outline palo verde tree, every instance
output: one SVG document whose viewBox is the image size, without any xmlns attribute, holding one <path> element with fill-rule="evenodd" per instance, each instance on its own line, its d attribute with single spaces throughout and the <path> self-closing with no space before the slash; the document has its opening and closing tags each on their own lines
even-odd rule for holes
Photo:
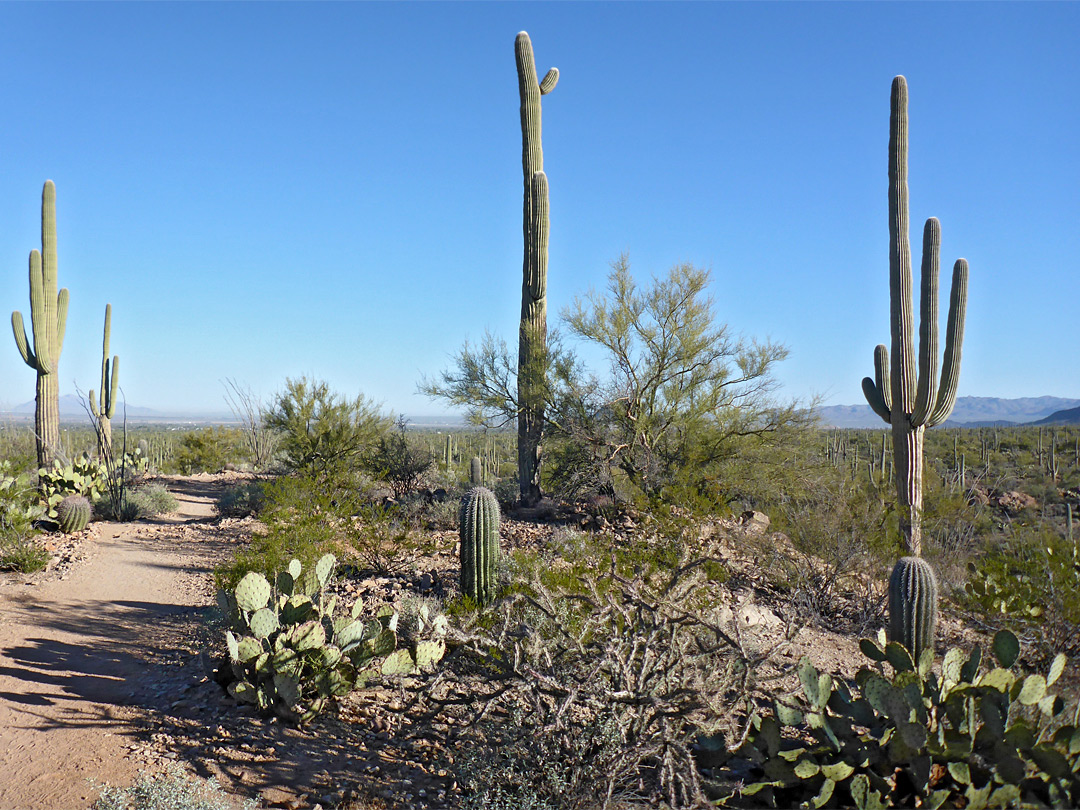
<svg viewBox="0 0 1080 810">
<path fill-rule="evenodd" d="M 960 367 L 968 282 L 968 263 L 960 258 L 954 264 L 943 363 L 938 385 L 938 312 L 941 227 L 936 217 L 927 220 L 924 228 L 920 299 L 919 351 L 916 369 L 912 304 L 912 279 L 908 205 L 908 93 L 905 77 L 898 76 L 893 79 L 891 94 L 889 161 L 890 294 L 891 351 L 883 344 L 876 347 L 874 355 L 875 378 L 863 378 L 862 387 L 869 405 L 892 428 L 899 523 L 910 555 L 919 557 L 922 545 L 921 526 L 924 430 L 946 421 L 955 403 Z"/>
<path fill-rule="evenodd" d="M 656 496 L 669 484 L 700 484 L 733 450 L 740 437 L 764 436 L 799 420 L 800 414 L 793 405 L 782 406 L 773 401 L 774 365 L 788 355 L 783 345 L 740 338 L 718 321 L 714 304 L 708 294 L 709 272 L 689 265 L 678 265 L 646 287 L 637 286 L 625 255 L 613 264 L 606 293 L 592 293 L 576 299 L 560 316 L 567 336 L 599 349 L 610 372 L 598 376 L 555 334 L 549 342 L 545 359 L 547 374 L 542 389 L 546 418 L 545 439 L 554 449 L 547 478 L 564 490 L 615 488 L 628 496 Z M 438 382 L 422 381 L 420 391 L 466 408 L 472 422 L 491 427 L 507 424 L 518 412 L 515 364 L 506 343 L 489 334 L 477 346 L 466 343 L 455 359 L 455 367 L 442 373 Z"/>
<path fill-rule="evenodd" d="M 42 248 L 32 250 L 29 257 L 29 274 L 33 346 L 28 341 L 21 312 L 12 312 L 12 325 L 16 344 L 24 362 L 37 371 L 35 421 L 37 459 L 40 467 L 49 467 L 59 453 L 59 398 L 58 365 L 65 333 L 69 294 L 66 288 L 58 290 L 55 203 L 55 185 L 50 179 L 43 186 L 41 212 Z"/>
<path fill-rule="evenodd" d="M 538 80 L 531 42 L 527 33 L 523 31 L 516 36 L 515 52 L 519 85 L 523 175 L 524 179 L 523 214 L 524 257 L 517 382 L 518 388 L 518 461 L 520 496 L 523 504 L 532 505 L 540 500 L 541 441 L 544 427 L 544 384 L 547 331 L 547 271 L 549 228 L 549 201 L 547 177 L 543 170 L 543 155 L 541 139 L 541 97 L 554 89 L 559 77 L 558 68 L 551 68 L 542 80 Z"/>
<path fill-rule="evenodd" d="M 633 495 L 657 496 L 665 486 L 676 484 L 700 485 L 715 469 L 715 464 L 731 453 L 737 437 L 762 436 L 798 420 L 795 406 L 779 406 L 771 396 L 775 386 L 773 365 L 787 357 L 787 349 L 779 344 L 736 337 L 717 318 L 713 299 L 708 295 L 710 272 L 687 264 L 677 265 L 647 286 L 639 286 L 631 275 L 626 255 L 613 262 L 606 292 L 577 297 L 562 314 L 567 335 L 601 349 L 610 370 L 605 376 L 585 376 L 582 364 L 559 353 L 551 360 L 551 423 L 570 448 L 588 448 L 592 461 L 601 465 L 595 480 L 607 478 Z"/>
</svg>

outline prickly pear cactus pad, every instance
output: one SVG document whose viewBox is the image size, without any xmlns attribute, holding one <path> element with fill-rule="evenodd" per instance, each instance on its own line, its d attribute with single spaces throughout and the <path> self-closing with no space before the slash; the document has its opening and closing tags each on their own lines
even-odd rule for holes
<svg viewBox="0 0 1080 810">
<path fill-rule="evenodd" d="M 372 678 L 408 676 L 433 667 L 444 655 L 445 616 L 430 617 L 416 639 L 398 639 L 398 615 L 390 608 L 381 608 L 373 619 L 363 619 L 359 602 L 347 616 L 336 616 L 337 598 L 325 594 L 337 564 L 333 555 L 325 555 L 309 570 L 296 560 L 274 578 L 275 584 L 257 572 L 247 573 L 230 593 L 219 594 L 219 604 L 233 627 L 225 634 L 231 680 L 227 690 L 238 701 L 252 704 L 292 722 L 305 722 L 333 704 L 337 698 L 365 685 Z"/>
<path fill-rule="evenodd" d="M 754 715 L 748 742 L 737 752 L 754 764 L 761 777 L 721 799 L 728 806 L 889 808 L 893 807 L 1075 807 L 1080 797 L 1080 707 L 1066 713 L 1064 700 L 1050 691 L 1065 670 L 1065 655 L 1057 656 L 1046 674 L 1022 674 L 1013 669 L 1020 648 L 1015 635 L 1002 630 L 992 643 L 996 667 L 987 666 L 978 645 L 967 654 L 953 647 L 937 665 L 929 648 L 914 663 L 904 647 L 893 641 L 883 649 L 867 639 L 859 645 L 874 665 L 860 669 L 852 684 L 820 672 L 804 657 L 798 669 L 802 695 L 775 701 L 773 710 Z"/>
</svg>

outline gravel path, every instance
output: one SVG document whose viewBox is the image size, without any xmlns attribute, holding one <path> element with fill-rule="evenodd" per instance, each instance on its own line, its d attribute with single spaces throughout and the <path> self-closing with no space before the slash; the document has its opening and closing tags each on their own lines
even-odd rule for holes
<svg viewBox="0 0 1080 810">
<path fill-rule="evenodd" d="M 176 647 L 192 634 L 175 632 L 184 625 L 196 625 L 209 598 L 211 570 L 224 553 L 224 544 L 194 529 L 212 516 L 216 482 L 178 479 L 167 482 L 179 502 L 178 512 L 156 521 L 127 524 L 94 522 L 81 539 L 79 560 L 67 569 L 39 575 L 2 575 L 0 582 L 0 809 L 68 810 L 88 807 L 98 795 L 89 779 L 120 785 L 130 784 L 143 764 L 132 754 L 143 731 L 145 711 L 176 700 L 169 661 L 192 652 Z"/>
</svg>

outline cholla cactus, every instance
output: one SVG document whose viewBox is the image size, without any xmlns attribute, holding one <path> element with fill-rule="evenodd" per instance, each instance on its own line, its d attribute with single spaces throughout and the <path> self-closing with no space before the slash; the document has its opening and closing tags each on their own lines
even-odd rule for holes
<svg viewBox="0 0 1080 810">
<path fill-rule="evenodd" d="M 938 288 L 941 230 L 937 218 L 928 219 L 925 225 L 921 277 L 918 369 L 916 365 L 912 303 L 912 279 L 908 221 L 907 156 L 908 149 L 907 86 L 903 76 L 896 76 L 892 86 L 889 152 L 889 182 L 891 351 L 883 344 L 876 347 L 874 355 L 875 378 L 864 378 L 862 386 L 869 405 L 893 429 L 894 465 L 900 523 L 910 555 L 921 555 L 921 524 L 924 429 L 940 424 L 951 414 L 955 401 L 960 367 L 969 266 L 963 258 L 954 264 L 944 356 L 939 387 L 937 377 L 938 349 Z"/>
<path fill-rule="evenodd" d="M 460 549 L 461 571 L 460 580 L 462 593 L 481 606 L 488 604 L 494 597 L 497 585 L 496 568 L 499 550 L 499 508 L 494 493 L 483 487 L 476 487 L 463 497 L 460 509 Z"/>
<path fill-rule="evenodd" d="M 90 520 L 91 514 L 91 504 L 85 497 L 74 495 L 65 498 L 56 505 L 57 522 L 60 529 L 63 533 L 68 534 L 80 531 L 86 528 Z"/>
</svg>

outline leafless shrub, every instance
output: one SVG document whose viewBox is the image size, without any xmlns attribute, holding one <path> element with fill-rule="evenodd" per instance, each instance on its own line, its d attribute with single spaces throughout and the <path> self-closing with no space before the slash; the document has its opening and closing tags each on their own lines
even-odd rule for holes
<svg viewBox="0 0 1080 810">
<path fill-rule="evenodd" d="M 705 573 L 711 558 L 693 558 L 686 552 L 675 567 L 619 564 L 614 554 L 607 569 L 585 565 L 568 572 L 545 561 L 486 613 L 471 616 L 464 627 L 450 631 L 457 648 L 442 671 L 414 695 L 426 735 L 440 728 L 455 751 L 471 750 L 476 756 L 451 764 L 470 801 L 490 807 L 608 808 L 658 800 L 675 807 L 704 806 L 707 802 L 693 749 L 700 734 L 737 746 L 746 733 L 746 706 L 758 683 L 758 668 L 776 649 L 754 650 L 725 613 L 725 591 Z M 474 773 L 476 762 L 484 763 L 482 774 Z"/>
</svg>

